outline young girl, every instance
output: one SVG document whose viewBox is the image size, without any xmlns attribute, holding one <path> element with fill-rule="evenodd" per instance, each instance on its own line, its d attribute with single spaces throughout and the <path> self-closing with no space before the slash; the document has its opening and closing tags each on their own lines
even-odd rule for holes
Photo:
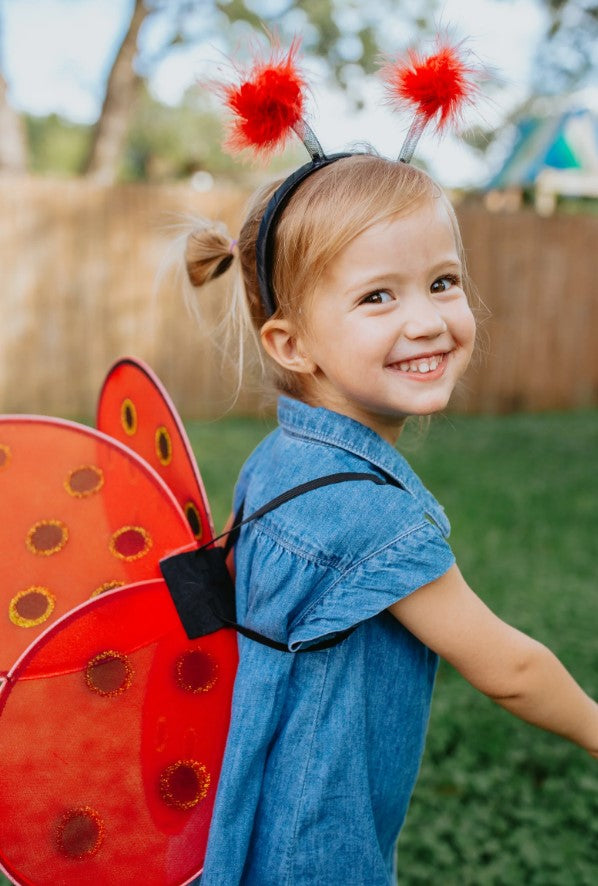
<svg viewBox="0 0 598 886">
<path fill-rule="evenodd" d="M 262 442 L 243 467 L 235 493 L 235 510 L 243 500 L 247 514 L 293 486 L 333 472 L 370 472 L 389 483 L 350 482 L 308 491 L 242 529 L 235 551 L 238 622 L 289 647 L 286 653 L 239 636 L 240 657 L 229 736 L 201 884 L 376 884 L 392 884 L 394 851 L 421 760 L 438 654 L 444 657 L 477 688 L 519 717 L 565 736 L 598 757 L 598 709 L 547 649 L 498 619 L 468 587 L 446 541 L 450 526 L 442 509 L 394 447 L 408 415 L 431 415 L 444 409 L 472 354 L 476 326 L 468 303 L 459 231 L 448 200 L 428 176 L 412 166 L 365 154 L 346 157 L 313 173 L 294 192 L 277 226 L 273 278 L 277 312 L 266 320 L 256 277 L 256 236 L 272 187 L 257 197 L 241 230 L 237 247 L 252 320 L 275 370 L 280 396 L 278 429 Z M 217 229 L 197 229 L 188 239 L 187 260 L 191 281 L 198 285 L 229 260 L 231 240 Z M 356 628 L 336 646 L 297 654 L 350 628 Z"/>
<path fill-rule="evenodd" d="M 277 649 L 241 635 L 231 721 L 201 885 L 387 886 L 395 881 L 394 852 L 421 761 L 438 656 L 443 656 L 474 686 L 520 718 L 564 736 L 598 757 L 598 708 L 546 648 L 498 619 L 465 583 L 448 544 L 449 523 L 441 507 L 394 447 L 408 417 L 430 415 L 444 410 L 471 357 L 475 337 L 458 226 L 448 199 L 431 179 L 415 167 L 366 153 L 315 160 L 311 168 L 265 189 L 255 197 L 236 243 L 218 226 L 201 225 L 188 239 L 186 260 L 190 280 L 196 287 L 221 274 L 238 255 L 246 297 L 245 309 L 268 357 L 279 393 L 279 427 L 258 446 L 241 471 L 234 495 L 234 511 L 243 503 L 246 515 L 293 487 L 336 472 L 369 476 L 308 490 L 242 528 L 235 547 L 237 622 L 280 645 Z"/>
</svg>

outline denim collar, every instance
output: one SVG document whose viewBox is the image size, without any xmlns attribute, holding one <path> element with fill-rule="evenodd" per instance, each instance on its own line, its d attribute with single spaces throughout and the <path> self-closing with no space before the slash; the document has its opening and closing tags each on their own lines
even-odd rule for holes
<svg viewBox="0 0 598 886">
<path fill-rule="evenodd" d="M 283 432 L 293 436 L 337 447 L 365 460 L 396 480 L 406 491 L 419 500 L 425 512 L 439 528 L 445 537 L 450 534 L 450 524 L 442 507 L 426 488 L 405 459 L 394 447 L 374 431 L 349 417 L 322 407 L 313 407 L 301 401 L 280 395 L 278 403 L 278 421 Z"/>
<path fill-rule="evenodd" d="M 421 497 L 422 491 L 431 496 L 402 455 L 376 432 L 351 418 L 322 407 L 313 407 L 301 401 L 281 395 L 278 402 L 278 419 L 281 427 L 285 433 L 338 447 L 364 459 L 399 482 L 406 490 L 417 497 Z"/>
</svg>

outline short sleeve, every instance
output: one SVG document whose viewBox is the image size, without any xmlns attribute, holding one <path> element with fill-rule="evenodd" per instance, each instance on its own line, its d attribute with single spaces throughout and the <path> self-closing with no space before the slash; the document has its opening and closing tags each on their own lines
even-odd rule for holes
<svg viewBox="0 0 598 886">
<path fill-rule="evenodd" d="M 294 651 L 330 636 L 347 630 L 377 615 L 394 603 L 443 575 L 456 562 L 451 548 L 437 527 L 426 520 L 395 538 L 384 546 L 353 564 L 301 612 L 290 627 L 288 642 L 290 650 Z"/>
</svg>

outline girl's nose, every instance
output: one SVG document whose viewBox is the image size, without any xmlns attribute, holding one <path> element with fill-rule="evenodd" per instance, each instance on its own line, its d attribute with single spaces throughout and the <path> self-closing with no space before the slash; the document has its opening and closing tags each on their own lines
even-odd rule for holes
<svg viewBox="0 0 598 886">
<path fill-rule="evenodd" d="M 406 337 L 412 339 L 437 337 L 447 331 L 447 323 L 435 304 L 427 298 L 416 298 L 410 305 L 408 316 L 404 324 L 404 333 Z"/>
</svg>

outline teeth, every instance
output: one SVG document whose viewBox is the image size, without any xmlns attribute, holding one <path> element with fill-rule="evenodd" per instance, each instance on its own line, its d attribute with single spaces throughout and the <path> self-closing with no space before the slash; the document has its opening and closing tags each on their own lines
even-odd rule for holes
<svg viewBox="0 0 598 886">
<path fill-rule="evenodd" d="M 436 355 L 424 359 L 400 362 L 399 365 L 400 370 L 404 372 L 418 372 L 424 374 L 436 370 L 440 364 L 443 356 Z"/>
</svg>

